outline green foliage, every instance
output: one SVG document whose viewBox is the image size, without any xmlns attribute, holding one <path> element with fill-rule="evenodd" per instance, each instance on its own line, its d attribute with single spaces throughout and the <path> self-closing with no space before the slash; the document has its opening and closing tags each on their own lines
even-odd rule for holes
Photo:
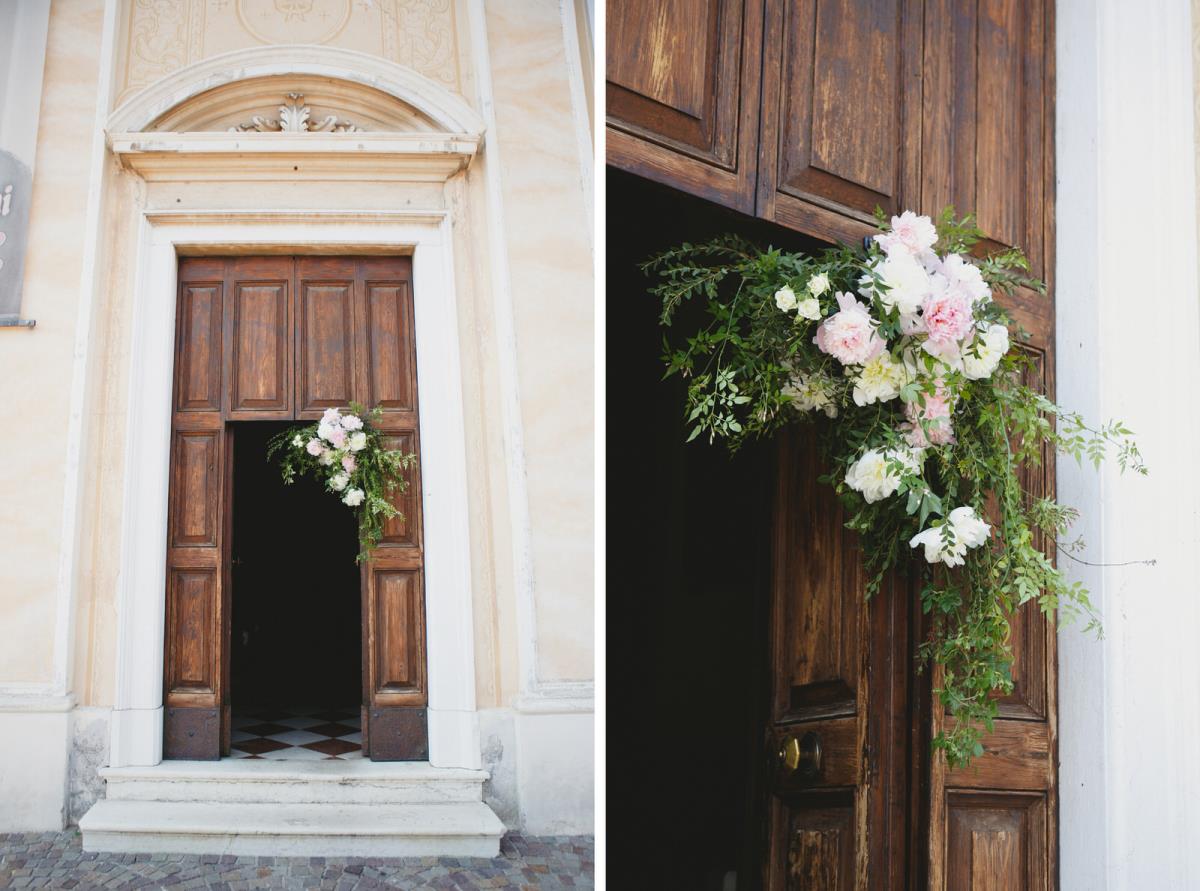
<svg viewBox="0 0 1200 891">
<path fill-rule="evenodd" d="M 320 423 L 294 426 L 273 437 L 268 444 L 268 459 L 278 457 L 284 484 L 292 484 L 298 473 L 305 473 L 323 482 L 327 492 L 336 496 L 358 514 L 360 550 L 355 562 L 362 562 L 381 541 L 384 526 L 391 518 L 404 518 L 393 502 L 409 488 L 403 474 L 415 465 L 417 455 L 387 448 L 376 425 L 383 414 L 379 407 L 368 411 L 359 403 L 351 403 L 349 415 L 361 419 L 365 443 L 361 449 L 337 448 L 319 436 Z M 309 453 L 306 446 L 312 440 L 322 442 L 327 449 L 328 463 Z M 361 503 L 353 506 L 346 501 L 347 493 L 360 489 L 363 495 Z M 355 469 L 345 473 L 341 461 L 348 455 L 354 460 Z M 338 479 L 339 473 L 345 476 L 345 482 Z"/>
<path fill-rule="evenodd" d="M 1041 375 L 1027 352 L 1014 342 L 991 377 L 976 381 L 922 353 L 904 353 L 900 318 L 875 301 L 871 311 L 895 361 L 915 362 L 917 373 L 892 400 L 857 406 L 851 396 L 855 383 L 839 362 L 814 346 L 817 323 L 777 308 L 774 294 L 785 285 L 804 298 L 813 275 L 825 273 L 831 286 L 818 295 L 823 318 L 837 312 L 835 292 L 857 293 L 860 279 L 883 254 L 875 242 L 864 248 L 834 247 L 813 255 L 759 249 L 733 235 L 702 244 L 687 244 L 649 259 L 641 268 L 656 281 L 649 290 L 662 304 L 661 324 L 670 329 L 682 304 L 703 300 L 708 320 L 700 329 L 664 339 L 665 376 L 680 376 L 687 384 L 688 440 L 722 441 L 733 451 L 749 438 L 768 436 L 789 423 L 814 423 L 830 473 L 822 479 L 833 486 L 848 509 L 846 525 L 859 535 L 868 581 L 865 596 L 877 594 L 887 573 L 909 568 L 920 576 L 920 600 L 931 630 L 918 651 L 922 663 L 936 666 L 937 693 L 949 717 L 933 744 L 957 767 L 982 753 L 982 737 L 997 716 L 997 697 L 1012 691 L 1010 618 L 1018 607 L 1032 600 L 1052 620 L 1081 618 L 1088 630 L 1100 628 L 1085 588 L 1064 578 L 1052 558 L 1076 513 L 1030 488 L 1037 467 L 1056 452 L 1098 465 L 1113 450 L 1121 469 L 1147 473 L 1130 431 L 1118 421 L 1091 428 L 1079 415 L 1063 410 L 1029 384 Z M 867 450 L 903 447 L 904 404 L 923 404 L 936 390 L 935 378 L 955 394 L 954 442 L 928 448 L 921 468 L 890 467 L 901 478 L 896 494 L 870 504 L 845 483 L 846 470 Z M 953 568 L 911 559 L 910 538 L 932 525 L 951 535 L 943 519 L 959 506 L 971 506 L 992 525 L 995 534 L 986 545 L 966 551 L 964 564 Z M 1020 250 L 973 259 L 994 295 L 1009 295 L 1018 287 L 1044 294 Z M 949 208 L 937 219 L 939 253 L 969 253 L 983 238 L 970 217 L 956 219 Z M 836 418 L 798 410 L 798 382 L 808 375 L 824 380 Z M 975 304 L 976 322 L 1004 324 L 1020 339 L 1000 300 Z"/>
</svg>

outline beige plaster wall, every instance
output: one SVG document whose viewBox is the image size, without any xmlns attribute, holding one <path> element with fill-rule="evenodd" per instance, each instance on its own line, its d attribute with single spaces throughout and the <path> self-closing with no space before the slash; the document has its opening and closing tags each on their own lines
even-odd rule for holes
<svg viewBox="0 0 1200 891">
<path fill-rule="evenodd" d="M 501 152 L 504 208 L 511 271 L 532 533 L 539 679 L 545 680 L 591 679 L 593 675 L 593 288 L 593 257 L 575 117 L 571 102 L 563 21 L 558 0 L 525 0 L 513 3 L 489 3 L 487 20 L 497 124 Z"/>
<path fill-rule="evenodd" d="M 55 603 L 61 547 L 63 489 L 74 340 L 85 229 L 91 137 L 95 116 L 103 0 L 71 0 L 53 3 L 49 27 L 21 314 L 37 320 L 36 329 L 0 329 L 0 405 L 12 425 L 0 450 L 0 652 L 0 683 L 44 683 L 52 680 Z"/>
<path fill-rule="evenodd" d="M 260 45 L 293 43 L 337 46 L 376 55 L 407 66 L 456 91 L 463 87 L 459 24 L 464 15 L 457 0 L 121 0 L 120 31 L 122 47 L 118 57 L 115 104 L 120 104 L 137 90 L 186 65 L 227 51 Z"/>
</svg>

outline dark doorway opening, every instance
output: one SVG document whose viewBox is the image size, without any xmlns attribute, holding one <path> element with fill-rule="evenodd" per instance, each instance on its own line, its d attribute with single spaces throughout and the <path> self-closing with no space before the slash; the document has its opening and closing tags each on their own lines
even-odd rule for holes
<svg viewBox="0 0 1200 891">
<path fill-rule="evenodd" d="M 660 306 L 646 291 L 649 282 L 636 265 L 662 249 L 732 231 L 761 244 L 797 250 L 816 246 L 801 236 L 610 168 L 607 172 L 608 229 L 607 238 L 608 417 L 610 434 L 607 474 L 609 496 L 608 677 L 608 874 L 612 886 L 633 889 L 687 888 L 691 891 L 743 891 L 759 887 L 766 834 L 763 775 L 767 760 L 764 732 L 769 678 L 768 627 L 774 451 L 770 444 L 749 444 L 732 458 L 723 446 L 686 442 L 683 381 L 662 379 Z M 679 317 L 695 319 L 704 307 L 691 306 Z"/>
<path fill-rule="evenodd" d="M 267 441 L 293 422 L 244 422 L 235 424 L 233 469 L 231 662 L 232 756 L 285 760 L 352 756 L 362 747 L 359 726 L 362 691 L 362 631 L 356 516 L 314 479 L 299 476 L 292 485 L 284 485 L 276 461 L 267 461 Z"/>
</svg>

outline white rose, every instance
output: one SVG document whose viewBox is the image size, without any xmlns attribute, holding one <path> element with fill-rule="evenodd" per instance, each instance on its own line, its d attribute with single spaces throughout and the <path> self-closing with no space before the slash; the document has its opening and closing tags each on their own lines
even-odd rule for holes
<svg viewBox="0 0 1200 891">
<path fill-rule="evenodd" d="M 1000 324 L 992 324 L 984 333 L 977 332 L 972 341 L 962 348 L 962 360 L 964 375 L 969 379 L 976 380 L 990 377 L 1009 348 L 1008 329 Z"/>
<path fill-rule="evenodd" d="M 852 396 L 856 405 L 863 406 L 877 402 L 885 402 L 898 396 L 901 388 L 910 376 L 904 363 L 894 361 L 888 352 L 884 351 L 866 363 L 856 378 Z"/>
<path fill-rule="evenodd" d="M 831 286 L 827 273 L 818 273 L 810 278 L 807 285 L 807 289 L 813 296 L 818 297 L 827 292 Z"/>
<path fill-rule="evenodd" d="M 797 409 L 804 412 L 822 410 L 830 418 L 836 417 L 838 410 L 832 398 L 832 381 L 822 375 L 814 374 L 812 375 L 795 375 L 787 386 L 782 388 L 782 393 L 790 398 Z"/>
<path fill-rule="evenodd" d="M 349 482 L 349 476 L 344 473 L 338 473 L 330 478 L 330 487 L 336 491 L 341 491 L 345 489 Z"/>
<path fill-rule="evenodd" d="M 980 519 L 972 507 L 965 505 L 952 511 L 944 524 L 923 530 L 910 540 L 910 547 L 924 546 L 926 560 L 930 563 L 941 562 L 950 567 L 963 565 L 967 549 L 982 545 L 987 541 L 990 533 L 990 526 Z"/>
<path fill-rule="evenodd" d="M 365 497 L 364 491 L 359 488 L 350 488 L 342 498 L 343 503 L 349 506 L 354 507 L 362 503 Z"/>
<path fill-rule="evenodd" d="M 795 309 L 797 305 L 797 299 L 796 295 L 791 287 L 785 286 L 775 292 L 774 296 L 776 305 L 781 311 L 788 312 Z"/>
<path fill-rule="evenodd" d="M 360 418 L 355 415 L 349 414 L 341 417 L 341 425 L 343 429 L 351 431 L 361 429 L 363 424 Z"/>
<path fill-rule="evenodd" d="M 916 313 L 931 290 L 931 278 L 918 260 L 909 253 L 898 252 L 889 255 L 876 263 L 873 269 L 885 287 L 876 290 L 871 275 L 863 276 L 860 280 L 860 293 L 868 297 L 874 295 L 887 311 L 898 310 L 901 315 L 909 316 Z"/>
<path fill-rule="evenodd" d="M 359 431 L 350 435 L 348 439 L 348 446 L 351 451 L 356 452 L 360 451 L 366 447 L 367 441 L 366 433 Z"/>
<path fill-rule="evenodd" d="M 860 492 L 868 503 L 873 503 L 891 495 L 898 489 L 904 472 L 915 473 L 919 471 L 922 453 L 908 449 L 892 449 L 886 450 L 872 449 L 865 452 L 847 471 L 845 482 L 854 490 Z"/>
<path fill-rule="evenodd" d="M 798 302 L 797 307 L 797 319 L 802 318 L 812 320 L 819 320 L 821 317 L 821 313 L 819 301 L 814 297 L 809 297 Z"/>
</svg>

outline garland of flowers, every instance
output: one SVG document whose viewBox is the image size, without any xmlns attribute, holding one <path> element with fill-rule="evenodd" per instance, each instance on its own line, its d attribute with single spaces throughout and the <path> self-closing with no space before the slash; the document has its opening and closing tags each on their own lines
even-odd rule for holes
<svg viewBox="0 0 1200 891">
<path fill-rule="evenodd" d="M 368 412 L 359 403 L 351 403 L 349 413 L 343 413 L 334 408 L 327 409 L 318 423 L 293 427 L 273 437 L 268 444 L 268 459 L 278 456 L 284 484 L 291 484 L 299 471 L 324 482 L 325 489 L 358 513 L 360 551 L 355 561 L 361 562 L 381 540 L 384 525 L 390 518 L 403 516 L 391 502 L 409 487 L 402 474 L 416 464 L 416 455 L 386 448 L 376 426 L 383 412 L 378 407 Z"/>
<path fill-rule="evenodd" d="M 1065 579 L 1052 561 L 1053 547 L 1072 553 L 1083 543 L 1061 541 L 1078 512 L 1022 487 L 1022 471 L 1040 464 L 1044 448 L 1099 463 L 1113 446 L 1121 469 L 1147 473 L 1130 431 L 1118 421 L 1094 429 L 1023 382 L 1033 360 L 1010 342 L 1011 319 L 992 294 L 1022 287 L 1045 293 L 1019 249 L 974 259 L 970 252 L 983 236 L 969 217 L 957 221 L 949 208 L 936 221 L 907 211 L 890 219 L 877 210 L 881 232 L 857 248 L 838 246 L 813 255 L 759 249 L 734 234 L 669 250 L 643 264 L 642 270 L 659 278 L 650 291 L 662 301 L 661 323 L 670 327 L 682 303 L 696 297 L 705 300 L 709 322 L 664 355 L 668 373 L 687 380 L 688 442 L 703 435 L 734 450 L 747 438 L 768 435 L 784 425 L 821 416 L 820 437 L 831 483 L 847 508 L 846 526 L 859 534 L 868 575 L 866 597 L 877 593 L 886 574 L 920 548 L 921 605 L 932 627 L 918 654 L 941 668 L 939 698 L 951 717 L 933 743 L 955 767 L 984 752 L 980 741 L 998 713 L 997 695 L 1012 691 L 1010 617 L 1018 607 L 1033 599 L 1049 618 L 1084 616 L 1089 630 L 1100 625 L 1083 586 Z"/>
</svg>

